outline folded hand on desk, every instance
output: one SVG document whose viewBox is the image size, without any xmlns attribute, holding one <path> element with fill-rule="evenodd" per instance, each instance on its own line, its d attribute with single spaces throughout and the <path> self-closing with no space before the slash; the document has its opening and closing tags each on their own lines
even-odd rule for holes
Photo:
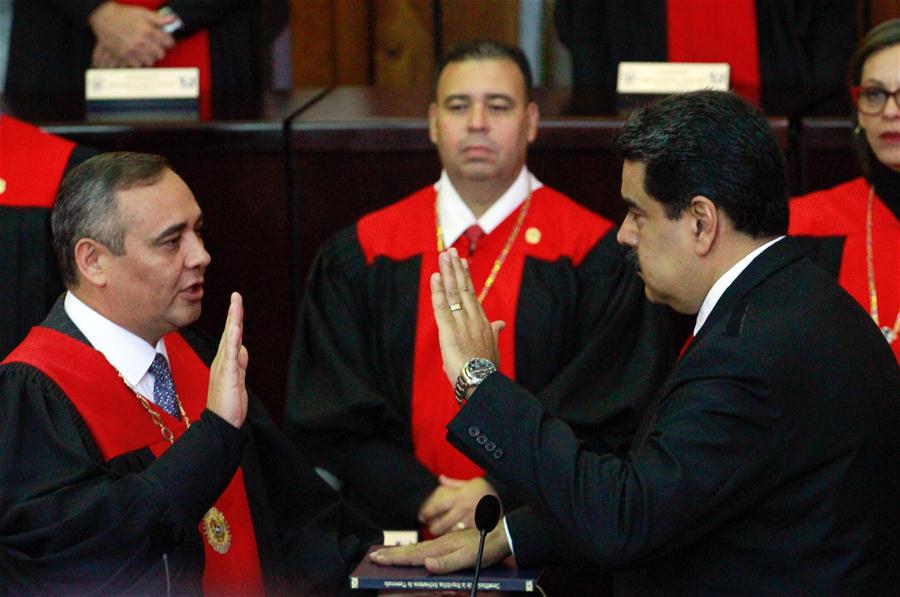
<svg viewBox="0 0 900 597">
<path fill-rule="evenodd" d="M 473 478 L 469 480 L 455 479 L 440 475 L 440 484 L 425 501 L 419 510 L 419 520 L 422 524 L 427 526 L 430 533 L 435 536 L 440 536 L 452 530 L 457 530 L 474 527 L 474 514 L 478 501 L 486 494 L 497 496 L 497 493 L 488 481 L 482 477 Z"/>
<path fill-rule="evenodd" d="M 424 566 L 430 573 L 449 573 L 475 566 L 479 542 L 479 531 L 472 528 L 444 535 L 436 539 L 412 545 L 384 548 L 370 554 L 370 559 L 378 565 L 409 565 Z M 489 566 L 499 562 L 511 554 L 505 531 L 505 524 L 502 519 L 495 529 L 487 534 L 482 559 L 482 566 Z"/>
</svg>

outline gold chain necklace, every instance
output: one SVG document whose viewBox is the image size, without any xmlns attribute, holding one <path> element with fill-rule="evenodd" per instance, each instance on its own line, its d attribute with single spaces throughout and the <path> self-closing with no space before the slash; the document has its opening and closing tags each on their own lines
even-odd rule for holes
<svg viewBox="0 0 900 597">
<path fill-rule="evenodd" d="M 499 255 L 495 260 L 489 273 L 478 296 L 479 303 L 483 303 L 488 293 L 494 284 L 499 273 L 520 231 L 529 210 L 532 197 L 532 191 L 530 182 L 529 181 L 528 196 L 520 208 L 519 214 L 514 227 L 510 235 L 506 241 Z M 439 199 L 439 193 L 435 201 L 435 221 L 438 253 L 444 251 L 444 241 L 443 232 L 440 222 L 438 205 Z"/>
<path fill-rule="evenodd" d="M 226 554 L 232 543 L 232 538 L 229 525 L 223 513 L 213 505 L 204 515 L 201 522 L 201 529 L 212 549 L 219 554 Z M 164 423 L 159 413 L 151 408 L 149 400 L 129 383 L 118 369 L 116 369 L 119 377 L 148 413 L 153 421 L 160 429 L 163 438 L 167 440 L 170 444 L 174 444 L 174 434 Z M 187 428 L 192 426 L 176 391 L 175 398 L 182 420 Z"/>
<path fill-rule="evenodd" d="M 868 197 L 866 228 L 866 253 L 867 275 L 868 286 L 870 302 L 870 313 L 873 320 L 880 329 L 888 343 L 892 345 L 900 333 L 900 312 L 899 310 L 892 329 L 891 327 L 880 325 L 875 281 L 874 268 L 873 223 L 874 185 L 872 186 Z"/>
</svg>

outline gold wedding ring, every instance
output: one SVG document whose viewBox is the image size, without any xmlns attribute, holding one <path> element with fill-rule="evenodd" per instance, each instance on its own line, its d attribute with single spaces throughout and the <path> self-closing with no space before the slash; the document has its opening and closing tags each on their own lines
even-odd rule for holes
<svg viewBox="0 0 900 597">
<path fill-rule="evenodd" d="M 459 303 L 455 303 L 450 305 L 449 304 L 449 309 L 451 312 L 461 310 L 463 306 Z"/>
</svg>

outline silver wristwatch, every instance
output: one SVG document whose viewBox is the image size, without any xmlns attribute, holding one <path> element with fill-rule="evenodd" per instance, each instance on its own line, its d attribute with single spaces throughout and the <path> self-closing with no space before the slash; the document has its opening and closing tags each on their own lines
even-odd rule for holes
<svg viewBox="0 0 900 597">
<path fill-rule="evenodd" d="M 488 359 L 477 357 L 466 362 L 457 378 L 455 386 L 455 394 L 457 401 L 462 408 L 466 401 L 466 394 L 469 389 L 480 384 L 483 380 L 496 371 L 495 365 Z"/>
</svg>

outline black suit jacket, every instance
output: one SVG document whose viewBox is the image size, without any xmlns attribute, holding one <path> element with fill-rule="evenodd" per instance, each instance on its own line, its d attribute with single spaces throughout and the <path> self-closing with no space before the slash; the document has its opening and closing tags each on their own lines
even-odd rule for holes
<svg viewBox="0 0 900 597">
<path fill-rule="evenodd" d="M 898 401 L 900 394 L 900 370 L 883 338 L 864 311 L 835 282 L 799 255 L 791 240 L 783 240 L 761 253 L 727 290 L 662 389 L 625 458 L 587 451 L 565 424 L 545 414 L 536 400 L 500 374 L 490 375 L 448 427 L 450 440 L 480 465 L 525 496 L 535 512 L 513 512 L 507 520 L 519 563 L 580 556 L 616 571 L 617 594 L 661 595 L 756 594 L 763 595 L 896 594 L 900 561 Z"/>
</svg>

